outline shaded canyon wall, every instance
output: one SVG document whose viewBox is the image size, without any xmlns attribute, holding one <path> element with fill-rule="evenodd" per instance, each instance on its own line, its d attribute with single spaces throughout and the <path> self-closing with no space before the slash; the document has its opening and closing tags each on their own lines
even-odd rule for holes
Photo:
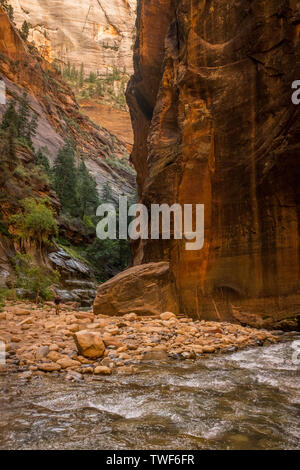
<svg viewBox="0 0 300 470">
<path fill-rule="evenodd" d="M 300 311 L 299 252 L 300 167 L 299 162 L 299 108 L 291 103 L 291 83 L 299 78 L 299 2 L 282 0 L 241 1 L 231 0 L 140 0 L 138 4 L 137 39 L 134 56 L 135 73 L 129 85 L 128 96 L 135 136 L 135 143 L 132 158 L 137 171 L 140 201 L 148 206 L 152 203 L 205 204 L 205 245 L 201 251 L 185 251 L 185 241 L 142 241 L 133 245 L 135 265 L 169 260 L 177 291 L 176 301 L 181 313 L 208 319 L 238 319 L 242 322 L 260 324 L 293 315 Z"/>
</svg>

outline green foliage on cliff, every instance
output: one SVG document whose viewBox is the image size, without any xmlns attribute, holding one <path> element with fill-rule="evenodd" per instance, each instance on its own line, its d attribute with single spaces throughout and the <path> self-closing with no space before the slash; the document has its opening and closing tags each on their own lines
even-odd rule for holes
<svg viewBox="0 0 300 470">
<path fill-rule="evenodd" d="M 14 229 L 15 233 L 23 245 L 26 242 L 38 242 L 41 256 L 42 254 L 42 246 L 48 244 L 50 240 L 58 235 L 58 227 L 52 209 L 47 206 L 45 201 L 37 201 L 29 197 L 22 202 L 23 212 L 14 215 L 10 218 L 10 222 Z"/>
<path fill-rule="evenodd" d="M 42 299 L 43 300 L 52 299 L 54 296 L 53 285 L 58 283 L 60 277 L 58 271 L 50 271 L 44 266 L 38 266 L 30 255 L 17 255 L 14 260 L 16 268 L 16 276 L 15 287 L 24 289 L 29 296 Z"/>
<path fill-rule="evenodd" d="M 37 113 L 31 112 L 28 100 L 27 94 L 23 93 L 22 97 L 18 97 L 18 103 L 15 101 L 11 101 L 4 114 L 3 115 L 1 126 L 1 130 L 8 131 L 9 128 L 15 137 L 26 145 L 33 149 L 33 145 L 32 138 L 36 135 L 38 123 L 38 118 Z"/>
<path fill-rule="evenodd" d="M 83 222 L 87 221 L 90 226 L 90 217 L 95 216 L 96 210 L 99 203 L 99 199 L 95 180 L 90 174 L 83 159 L 77 167 L 76 163 L 74 143 L 68 141 L 63 148 L 59 152 L 54 164 L 53 171 L 53 186 L 59 198 L 63 212 L 71 217 L 78 218 Z"/>
<path fill-rule="evenodd" d="M 31 25 L 25 20 L 22 25 L 20 32 L 21 35 L 24 40 L 26 41 L 28 38 Z"/>
<path fill-rule="evenodd" d="M 46 154 L 47 153 L 47 149 L 39 149 L 35 157 L 35 164 L 43 169 L 47 175 L 50 175 L 50 165 L 48 157 Z"/>
<path fill-rule="evenodd" d="M 23 210 L 22 204 L 22 200 L 33 196 L 35 187 L 44 188 L 49 184 L 46 173 L 44 168 L 34 164 L 35 154 L 32 139 L 36 132 L 38 122 L 36 113 L 31 113 L 26 94 L 21 97 L 16 97 L 15 101 L 11 101 L 7 107 L 0 124 L 0 202 L 6 209 L 9 214 L 13 214 Z M 19 154 L 27 156 L 24 160 L 17 158 Z M 7 225 L 7 220 L 3 219 L 3 223 Z"/>
<path fill-rule="evenodd" d="M 88 262 L 94 270 L 99 281 L 104 281 L 121 270 L 127 267 L 130 256 L 129 243 L 125 241 L 113 240 L 102 241 L 95 238 L 96 215 L 96 209 L 100 202 L 112 202 L 112 190 L 109 183 L 104 184 L 101 199 L 98 194 L 95 181 L 90 174 L 83 159 L 78 165 L 74 144 L 69 140 L 59 152 L 53 168 L 50 167 L 46 149 L 39 149 L 35 154 L 32 143 L 32 139 L 37 124 L 32 118 L 27 98 L 24 94 L 19 103 L 13 102 L 9 105 L 4 115 L 0 129 L 0 160 L 2 169 L 0 179 L 3 183 L 3 188 L 10 184 L 11 190 L 1 192 L 0 199 L 7 200 L 10 196 L 13 200 L 16 194 L 24 188 L 24 193 L 35 183 L 39 188 L 49 183 L 46 179 L 48 175 L 61 203 L 63 214 L 69 219 L 72 227 L 78 223 L 79 231 L 86 232 L 86 239 L 94 234 L 94 241 L 85 246 L 76 248 L 76 255 Z M 10 227 L 10 233 L 19 240 L 22 246 L 27 242 L 37 241 L 42 257 L 42 247 L 58 236 L 58 229 L 54 214 L 47 203 L 32 197 L 24 197 L 15 203 L 14 215 L 9 219 L 8 223 L 3 222 L 3 229 L 7 235 Z M 34 164 L 24 165 L 16 156 L 16 148 L 20 143 L 27 146 L 30 152 L 34 153 Z M 72 241 L 69 248 L 73 250 Z M 18 191 L 13 190 L 17 185 Z"/>
<path fill-rule="evenodd" d="M 132 173 L 130 174 L 135 175 L 136 174 L 134 169 L 128 164 L 128 159 L 125 157 L 119 158 L 115 155 L 117 154 L 111 154 L 111 156 L 110 157 L 106 159 L 106 161 L 111 167 L 116 169 L 123 170 L 127 173 Z"/>
<path fill-rule="evenodd" d="M 90 225 L 90 217 L 95 215 L 97 206 L 99 205 L 99 198 L 97 190 L 96 182 L 92 176 L 89 173 L 84 161 L 82 160 L 78 168 L 77 175 L 77 181 L 78 195 L 80 215 L 81 220 L 85 221 Z"/>
<path fill-rule="evenodd" d="M 77 215 L 78 202 L 77 185 L 77 179 L 75 159 L 75 151 L 73 143 L 66 143 L 64 147 L 61 148 L 55 161 L 53 169 L 53 186 L 58 196 L 64 212 L 65 212 L 73 216 Z"/>
<path fill-rule="evenodd" d="M 107 104 L 112 105 L 119 109 L 126 110 L 126 102 L 125 93 L 129 77 L 125 68 L 122 71 L 115 67 L 105 76 L 100 76 L 97 72 L 91 71 L 89 75 L 85 78 L 83 63 L 78 70 L 69 63 L 63 68 L 56 62 L 55 67 L 58 72 L 74 91 L 78 99 L 87 98 L 95 99 Z"/>
<path fill-rule="evenodd" d="M 50 183 L 61 203 L 62 215 L 70 221 L 72 227 L 68 234 L 68 226 L 62 236 L 71 236 L 66 243 L 75 256 L 87 262 L 94 270 L 97 278 L 101 283 L 128 266 L 130 256 L 129 241 L 107 240 L 103 241 L 96 239 L 96 209 L 101 202 L 112 202 L 112 190 L 108 181 L 103 188 L 102 194 L 99 198 L 95 180 L 90 174 L 83 159 L 79 161 L 74 143 L 69 141 L 60 149 L 52 170 L 49 162 L 47 148 L 35 151 L 33 142 L 38 126 L 38 116 L 31 108 L 26 93 L 20 97 L 16 95 L 7 107 L 0 125 L 0 203 L 9 208 L 7 216 L 1 222 L 1 233 L 20 241 L 20 251 L 24 251 L 25 243 L 36 243 L 42 260 L 42 248 L 58 237 L 58 227 L 53 210 L 47 201 L 43 201 L 38 197 L 41 191 L 50 191 Z M 33 291 L 45 287 L 37 285 L 38 267 L 22 263 L 24 273 L 27 269 L 31 285 L 25 289 Z M 77 79 L 92 86 L 102 86 L 97 77 L 94 84 L 83 78 L 84 71 L 82 67 Z M 74 227 L 74 222 L 78 224 L 79 230 L 82 234 L 82 238 L 78 237 L 75 223 L 75 239 L 84 245 L 74 247 L 72 231 Z M 123 162 L 113 157 L 112 164 L 122 168 Z M 107 83 L 111 83 L 114 78 L 119 78 L 116 71 L 114 76 L 108 79 Z M 22 275 L 19 284 L 24 286 L 26 276 Z M 28 153 L 29 161 L 17 157 Z M 75 72 L 70 68 L 70 76 L 76 76 Z M 93 83 L 95 77 L 89 77 Z"/>
</svg>

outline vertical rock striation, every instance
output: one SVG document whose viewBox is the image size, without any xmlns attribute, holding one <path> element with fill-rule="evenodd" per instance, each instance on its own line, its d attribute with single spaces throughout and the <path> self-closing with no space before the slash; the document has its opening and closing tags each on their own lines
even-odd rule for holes
<svg viewBox="0 0 300 470">
<path fill-rule="evenodd" d="M 134 246 L 135 264 L 163 261 L 169 261 L 176 282 L 178 306 L 181 312 L 208 319 L 228 319 L 237 318 L 241 321 L 263 324 L 265 318 L 271 317 L 275 320 L 298 314 L 300 309 L 299 254 L 300 167 L 299 162 L 299 108 L 291 103 L 291 83 L 299 77 L 299 2 L 284 0 L 239 1 L 233 0 L 139 0 L 138 5 L 138 37 L 135 48 L 135 73 L 129 85 L 128 95 L 135 135 L 135 142 L 132 159 L 137 170 L 140 200 L 148 206 L 152 203 L 205 203 L 205 245 L 201 251 L 186 251 L 184 241 L 144 241 Z"/>
<path fill-rule="evenodd" d="M 25 20 L 31 25 L 29 39 L 34 42 L 44 57 L 49 60 L 58 59 L 65 63 L 69 62 L 78 67 L 83 63 L 86 71 L 98 71 L 102 74 L 110 73 L 114 66 L 120 69 L 126 68 L 128 73 L 132 73 L 133 66 L 132 61 L 132 47 L 134 32 L 136 0 L 51 0 L 42 2 L 38 0 L 11 0 L 17 25 L 21 26 Z"/>
</svg>

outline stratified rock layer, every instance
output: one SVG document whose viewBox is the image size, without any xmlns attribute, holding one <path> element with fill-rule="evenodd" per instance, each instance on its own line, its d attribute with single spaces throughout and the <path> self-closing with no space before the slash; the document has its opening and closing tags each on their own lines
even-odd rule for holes
<svg viewBox="0 0 300 470">
<path fill-rule="evenodd" d="M 135 246 L 135 264 L 169 260 L 176 282 L 178 307 L 181 312 L 207 319 L 249 319 L 258 325 L 266 315 L 275 319 L 300 314 L 299 278 L 299 179 L 300 175 L 298 107 L 291 103 L 291 83 L 299 77 L 299 11 L 295 1 L 263 0 L 259 2 L 228 0 L 207 1 L 203 0 L 140 0 L 138 8 L 138 39 L 135 49 L 135 74 L 129 86 L 128 94 L 135 134 L 133 161 L 137 170 L 140 200 L 148 206 L 152 203 L 205 203 L 205 245 L 201 251 L 186 251 L 184 241 L 147 241 Z"/>
<path fill-rule="evenodd" d="M 125 67 L 130 74 L 133 70 L 132 57 L 132 46 L 134 34 L 136 0 L 91 0 L 87 1 L 69 0 L 46 1 L 32 0 L 11 0 L 10 4 L 14 7 L 14 14 L 17 25 L 21 26 L 25 19 L 30 25 L 29 40 L 34 42 L 44 57 L 49 60 L 58 59 L 65 63 L 69 62 L 78 67 L 83 63 L 86 71 L 98 71 L 103 74 L 111 70 L 114 66 L 121 70 Z"/>
</svg>

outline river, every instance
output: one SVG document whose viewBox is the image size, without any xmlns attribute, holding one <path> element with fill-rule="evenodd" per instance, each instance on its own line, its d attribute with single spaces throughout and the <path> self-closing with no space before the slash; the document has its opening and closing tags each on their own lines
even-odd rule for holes
<svg viewBox="0 0 300 470">
<path fill-rule="evenodd" d="M 113 376 L 90 383 L 64 381 L 61 377 L 35 376 L 26 381 L 17 374 L 0 377 L 0 449 L 208 449 L 300 449 L 300 384 L 299 375 L 300 366 L 293 363 L 291 342 L 266 347 L 252 349 L 225 355 L 211 356 L 192 362 L 151 363 L 143 365 L 140 374 L 133 376 Z"/>
</svg>

